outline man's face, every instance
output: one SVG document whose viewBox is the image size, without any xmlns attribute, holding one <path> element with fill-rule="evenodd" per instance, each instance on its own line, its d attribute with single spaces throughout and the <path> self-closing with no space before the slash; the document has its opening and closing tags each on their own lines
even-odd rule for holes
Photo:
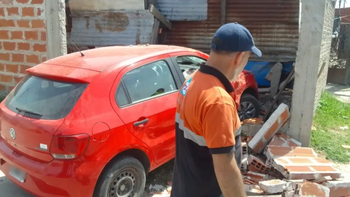
<svg viewBox="0 0 350 197">
<path fill-rule="evenodd" d="M 230 68 L 231 66 L 231 69 L 232 67 L 230 76 L 231 76 L 229 80 L 231 81 L 235 81 L 239 75 L 243 70 L 246 65 L 251 54 L 250 50 L 245 52 L 242 52 L 238 53 L 232 57 L 231 62 Z"/>
</svg>

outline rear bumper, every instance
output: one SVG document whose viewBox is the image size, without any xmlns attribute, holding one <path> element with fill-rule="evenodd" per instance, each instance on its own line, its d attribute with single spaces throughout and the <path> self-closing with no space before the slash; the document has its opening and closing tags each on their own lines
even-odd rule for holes
<svg viewBox="0 0 350 197">
<path fill-rule="evenodd" d="M 100 172 L 104 165 L 103 163 L 95 162 L 88 162 L 80 160 L 62 161 L 54 160 L 49 163 L 45 163 L 33 160 L 17 153 L 7 146 L 7 145 L 0 137 L 0 170 L 13 182 L 25 190 L 37 196 L 48 197 L 64 197 L 62 196 L 87 197 L 92 196 L 94 188 Z M 26 173 L 26 180 L 22 183 L 9 174 L 11 167 L 14 167 Z"/>
</svg>

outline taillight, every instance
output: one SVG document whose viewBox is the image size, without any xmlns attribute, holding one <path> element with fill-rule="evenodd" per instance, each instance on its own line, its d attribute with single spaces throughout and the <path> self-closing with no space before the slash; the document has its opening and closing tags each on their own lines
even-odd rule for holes
<svg viewBox="0 0 350 197">
<path fill-rule="evenodd" d="M 85 134 L 77 134 L 79 135 L 63 136 L 54 136 L 52 142 L 51 141 L 50 151 L 51 155 L 56 159 L 75 159 L 84 154 L 85 150 L 87 149 L 89 142 L 89 135 Z"/>
</svg>

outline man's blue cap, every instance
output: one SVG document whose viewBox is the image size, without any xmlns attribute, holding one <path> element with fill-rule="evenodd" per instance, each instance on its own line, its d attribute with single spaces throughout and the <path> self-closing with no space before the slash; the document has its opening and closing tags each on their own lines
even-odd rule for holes
<svg viewBox="0 0 350 197">
<path fill-rule="evenodd" d="M 262 56 L 262 52 L 255 46 L 253 37 L 252 36 L 248 29 L 241 25 L 237 23 L 230 23 L 222 25 L 219 29 L 218 29 L 213 38 L 211 45 L 211 49 L 218 51 L 237 52 L 251 51 L 260 58 Z"/>
</svg>

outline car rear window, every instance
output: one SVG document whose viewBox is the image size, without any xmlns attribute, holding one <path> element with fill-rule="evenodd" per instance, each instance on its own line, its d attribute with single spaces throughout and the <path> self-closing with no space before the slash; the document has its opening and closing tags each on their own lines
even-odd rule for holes
<svg viewBox="0 0 350 197">
<path fill-rule="evenodd" d="M 40 119 L 47 119 L 52 120 L 64 118 L 72 109 L 84 91 L 87 85 L 86 83 L 74 83 L 58 81 L 54 81 L 49 79 L 42 78 L 34 76 L 28 75 L 20 82 L 17 86 L 8 96 L 4 104 L 12 111 L 29 117 Z"/>
</svg>

